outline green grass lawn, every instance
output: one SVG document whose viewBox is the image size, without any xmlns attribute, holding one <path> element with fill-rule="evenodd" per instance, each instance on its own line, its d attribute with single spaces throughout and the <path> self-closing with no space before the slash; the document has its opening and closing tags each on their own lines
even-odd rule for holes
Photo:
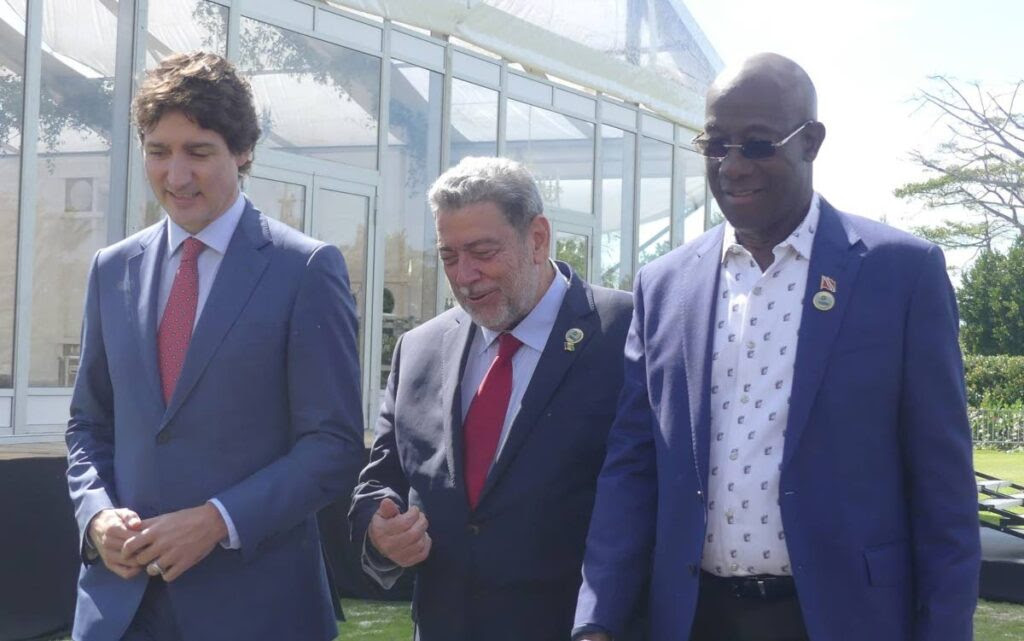
<svg viewBox="0 0 1024 641">
<path fill-rule="evenodd" d="M 1024 485 L 1024 451 L 1019 450 L 1010 452 L 982 449 L 975 449 L 974 454 L 974 467 L 978 471 Z"/>
</svg>

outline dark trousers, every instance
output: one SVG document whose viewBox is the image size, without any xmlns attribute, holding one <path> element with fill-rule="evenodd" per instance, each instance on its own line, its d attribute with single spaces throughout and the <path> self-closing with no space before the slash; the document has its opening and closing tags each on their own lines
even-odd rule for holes
<svg viewBox="0 0 1024 641">
<path fill-rule="evenodd" d="M 171 601 L 167 591 L 167 584 L 159 577 L 149 579 L 141 604 L 121 641 L 182 641 L 182 636 L 175 617 Z"/>
<path fill-rule="evenodd" d="M 809 641 L 795 590 L 775 590 L 766 594 L 760 594 L 755 583 L 747 582 L 743 584 L 702 572 L 695 618 L 689 641 Z"/>
</svg>

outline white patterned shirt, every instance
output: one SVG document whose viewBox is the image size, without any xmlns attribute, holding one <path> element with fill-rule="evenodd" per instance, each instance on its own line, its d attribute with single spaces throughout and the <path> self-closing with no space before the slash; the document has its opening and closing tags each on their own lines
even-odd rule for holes
<svg viewBox="0 0 1024 641">
<path fill-rule="evenodd" d="M 819 217 L 819 197 L 815 192 L 805 218 L 789 237 L 773 248 L 774 261 L 763 273 L 750 253 L 735 241 L 735 231 L 726 221 L 715 316 L 711 374 L 710 445 L 707 530 L 701 568 L 718 576 L 745 576 L 758 574 L 791 575 L 779 502 L 779 482 L 798 337 L 813 240 Z"/>
</svg>

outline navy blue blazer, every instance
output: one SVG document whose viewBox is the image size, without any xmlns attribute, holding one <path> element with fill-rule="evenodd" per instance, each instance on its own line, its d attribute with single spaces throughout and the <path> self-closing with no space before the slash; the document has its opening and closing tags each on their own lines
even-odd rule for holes
<svg viewBox="0 0 1024 641">
<path fill-rule="evenodd" d="M 822 200 L 819 229 L 813 245 L 800 330 L 781 473 L 780 506 L 800 602 L 811 639 L 863 641 L 969 641 L 980 563 L 978 521 L 955 300 L 938 247 L 876 222 L 840 213 Z M 595 624 L 617 634 L 642 587 L 650 586 L 651 641 L 686 641 L 694 618 L 705 529 L 709 447 L 710 354 L 723 231 L 721 226 L 646 266 L 636 280 L 634 316 L 627 341 L 624 390 L 609 441 L 588 541 L 575 625 Z M 823 312 L 811 305 L 823 274 L 837 280 L 835 308 Z"/>
<path fill-rule="evenodd" d="M 183 636 L 188 640 L 257 639 L 333 639 L 337 632 L 314 514 L 344 490 L 344 460 L 363 456 L 355 308 L 343 259 L 338 249 L 307 237 L 262 214 L 247 202 L 195 329 L 173 397 L 166 406 L 161 393 L 156 343 L 160 267 L 166 246 L 166 222 L 159 223 L 97 253 L 90 272 L 83 327 L 81 359 L 67 432 L 70 491 L 83 542 L 89 521 L 101 509 L 127 506 L 146 518 L 220 499 L 236 526 L 242 546 L 238 551 L 216 546 L 209 556 L 167 586 Z M 79 641 L 119 639 L 134 615 L 149 578 L 144 574 L 124 581 L 99 562 L 82 563 L 73 635 Z"/>
<path fill-rule="evenodd" d="M 362 547 L 370 520 L 382 499 L 388 496 L 403 508 L 415 504 L 427 514 L 432 545 L 429 557 L 416 567 L 413 613 L 420 641 L 565 641 L 570 634 L 586 531 L 592 509 L 596 478 L 604 457 L 605 441 L 622 381 L 622 350 L 631 310 L 629 294 L 586 284 L 562 262 L 557 266 L 572 281 L 505 444 L 488 477 L 476 510 L 468 506 L 463 469 L 463 440 L 460 385 L 476 326 L 461 308 L 452 309 L 403 335 L 396 350 L 368 467 L 362 472 L 351 510 L 353 542 Z M 565 334 L 571 328 L 581 329 L 584 337 L 571 352 L 564 349 Z"/>
</svg>

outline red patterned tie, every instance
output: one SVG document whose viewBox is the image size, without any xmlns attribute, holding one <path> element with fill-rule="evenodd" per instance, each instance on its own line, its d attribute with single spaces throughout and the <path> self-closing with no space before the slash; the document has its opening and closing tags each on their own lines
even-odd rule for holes
<svg viewBox="0 0 1024 641">
<path fill-rule="evenodd" d="M 466 486 L 470 506 L 475 509 L 497 449 L 511 394 L 513 377 L 512 358 L 523 343 L 510 334 L 504 333 L 499 336 L 499 347 L 498 354 L 487 371 L 471 403 L 464 421 Z"/>
<path fill-rule="evenodd" d="M 165 403 L 169 403 L 181 371 L 191 336 L 196 315 L 198 299 L 198 280 L 197 257 L 206 245 L 194 237 L 188 237 L 183 243 L 181 261 L 174 279 L 157 335 L 159 366 Z"/>
</svg>

